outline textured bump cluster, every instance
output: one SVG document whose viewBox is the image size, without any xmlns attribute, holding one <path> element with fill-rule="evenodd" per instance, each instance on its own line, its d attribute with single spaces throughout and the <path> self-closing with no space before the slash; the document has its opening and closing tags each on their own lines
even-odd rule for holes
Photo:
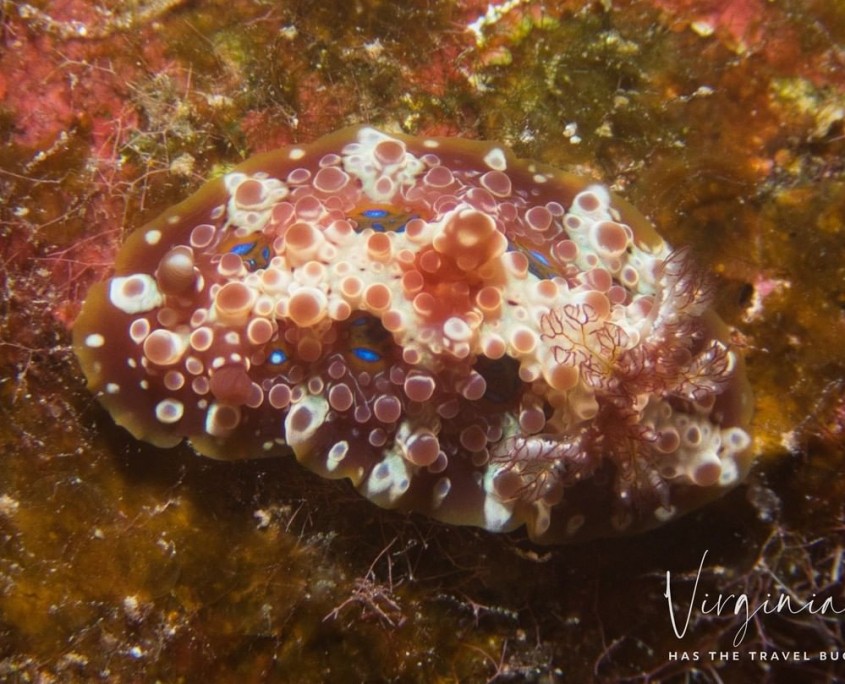
<svg viewBox="0 0 845 684">
<path fill-rule="evenodd" d="M 727 329 L 710 310 L 707 283 L 683 252 L 673 252 L 636 211 L 600 186 L 536 163 L 517 160 L 501 145 L 455 139 L 414 138 L 362 127 L 341 131 L 312 143 L 254 157 L 132 235 L 116 259 L 115 276 L 91 289 L 74 330 L 74 344 L 90 386 L 118 422 L 137 437 L 167 447 L 187 438 L 199 453 L 225 459 L 294 453 L 299 462 L 327 478 L 349 478 L 362 494 L 380 506 L 419 511 L 444 521 L 506 532 L 524 524 L 532 540 L 549 542 L 646 529 L 716 497 L 742 479 L 750 468 L 750 394 L 739 355 L 727 345 Z"/>
</svg>

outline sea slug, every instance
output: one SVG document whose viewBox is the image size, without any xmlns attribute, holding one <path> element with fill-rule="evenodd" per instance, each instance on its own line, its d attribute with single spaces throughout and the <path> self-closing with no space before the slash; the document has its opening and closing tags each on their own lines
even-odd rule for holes
<svg viewBox="0 0 845 684">
<path fill-rule="evenodd" d="M 342 130 L 311 143 L 254 156 L 131 235 L 116 257 L 113 277 L 91 288 L 74 328 L 74 346 L 90 388 L 114 418 L 137 438 L 168 448 L 187 438 L 198 453 L 220 459 L 292 455 L 325 478 L 348 478 L 361 494 L 380 506 L 424 513 L 443 521 L 505 532 L 523 525 L 534 542 L 549 543 L 648 529 L 719 496 L 744 478 L 752 462 L 751 395 L 741 356 L 729 343 L 727 329 L 710 307 L 711 286 L 684 250 L 673 252 L 638 212 L 597 183 L 522 159 L 498 143 L 389 134 L 365 126 Z"/>
</svg>

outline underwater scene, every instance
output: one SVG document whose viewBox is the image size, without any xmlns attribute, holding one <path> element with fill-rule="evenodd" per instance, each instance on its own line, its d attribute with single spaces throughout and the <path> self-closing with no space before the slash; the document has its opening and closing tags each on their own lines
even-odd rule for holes
<svg viewBox="0 0 845 684">
<path fill-rule="evenodd" d="M 822 0 L 568 0 L 306 2 L 293 0 L 36 0 L 4 2 L 0 11 L 0 680 L 12 682 L 720 682 L 843 681 L 845 673 L 845 343 L 845 5 Z"/>
</svg>

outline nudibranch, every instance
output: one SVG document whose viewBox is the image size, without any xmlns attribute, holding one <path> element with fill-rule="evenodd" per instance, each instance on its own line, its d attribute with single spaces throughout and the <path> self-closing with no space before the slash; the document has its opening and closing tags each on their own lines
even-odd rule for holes
<svg viewBox="0 0 845 684">
<path fill-rule="evenodd" d="M 711 287 L 683 250 L 673 252 L 640 213 L 600 185 L 536 162 L 518 159 L 502 144 L 390 134 L 365 126 L 342 130 L 316 141 L 254 156 L 131 235 L 116 256 L 113 277 L 91 288 L 74 328 L 74 347 L 90 387 L 115 420 L 137 438 L 167 448 L 187 438 L 198 453 L 223 460 L 294 454 L 300 463 L 326 478 L 348 478 L 361 494 L 382 507 L 419 512 L 447 522 L 506 532 L 524 525 L 532 541 L 550 543 L 645 530 L 710 501 L 743 480 L 751 465 L 751 395 L 740 353 L 729 344 L 728 329 L 711 309 Z"/>
</svg>

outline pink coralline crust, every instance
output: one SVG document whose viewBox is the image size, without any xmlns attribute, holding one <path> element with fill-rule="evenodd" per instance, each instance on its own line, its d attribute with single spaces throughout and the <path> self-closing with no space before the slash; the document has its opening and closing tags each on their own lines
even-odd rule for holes
<svg viewBox="0 0 845 684">
<path fill-rule="evenodd" d="M 702 22 L 717 31 L 729 37 L 735 44 L 746 43 L 755 43 L 761 38 L 760 19 L 765 10 L 765 3 L 761 0 L 707 0 L 703 2 L 699 0 L 689 3 L 667 2 L 660 0 L 656 4 L 671 12 L 689 17 L 694 21 Z"/>
<path fill-rule="evenodd" d="M 4 105 L 17 114 L 20 119 L 27 122 L 26 126 L 15 132 L 13 142 L 29 148 L 47 147 L 63 131 L 71 126 L 76 115 L 70 84 L 51 62 L 42 58 L 42 53 L 52 48 L 52 40 L 46 36 L 30 41 L 21 41 L 0 60 L 7 79 L 15 87 L 7 87 Z M 33 97 L 33 92 L 38 93 L 38 97 Z"/>
<path fill-rule="evenodd" d="M 113 278 L 92 288 L 74 328 L 74 346 L 91 388 L 117 421 L 138 438 L 166 448 L 188 438 L 196 451 L 222 460 L 290 454 L 323 477 L 348 478 L 364 496 L 381 506 L 421 512 L 447 522 L 507 532 L 524 524 L 533 541 L 548 543 L 648 529 L 719 496 L 744 478 L 751 464 L 750 395 L 740 355 L 728 345 L 728 330 L 709 308 L 710 287 L 685 253 L 672 251 L 637 211 L 591 181 L 516 157 L 500 144 L 449 138 L 415 138 L 357 126 L 302 145 L 257 155 L 131 235 L 117 256 Z"/>
<path fill-rule="evenodd" d="M 108 129 L 126 108 L 126 84 L 138 78 L 141 67 L 110 57 L 107 46 L 79 41 L 61 40 L 45 33 L 28 37 L 9 36 L 6 50 L 0 57 L 5 89 L 3 106 L 11 111 L 20 123 L 13 131 L 11 142 L 27 148 L 49 148 L 59 136 L 75 126 L 89 121 L 94 128 Z M 87 12 L 91 11 L 89 3 L 56 3 L 51 9 L 59 17 L 74 9 L 88 5 Z M 46 56 L 61 53 L 61 62 Z M 99 145 L 95 142 L 97 153 L 102 152 Z M 120 70 L 120 76 L 115 75 L 115 68 Z M 129 127 L 136 122 L 128 121 Z"/>
<path fill-rule="evenodd" d="M 760 0 L 655 0 L 654 5 L 665 14 L 665 23 L 677 30 L 693 30 L 702 37 L 702 48 L 708 49 L 707 40 L 718 41 L 732 50 L 742 53 L 752 53 L 770 67 L 784 74 L 795 74 L 807 79 L 818 87 L 843 85 L 843 69 L 834 65 L 838 63 L 834 50 L 817 54 L 807 48 L 808 35 L 805 30 L 814 23 L 822 34 L 828 34 L 825 26 L 836 23 L 834 3 L 809 3 L 805 9 L 815 16 L 815 22 L 808 22 L 796 14 L 790 7 Z"/>
</svg>

